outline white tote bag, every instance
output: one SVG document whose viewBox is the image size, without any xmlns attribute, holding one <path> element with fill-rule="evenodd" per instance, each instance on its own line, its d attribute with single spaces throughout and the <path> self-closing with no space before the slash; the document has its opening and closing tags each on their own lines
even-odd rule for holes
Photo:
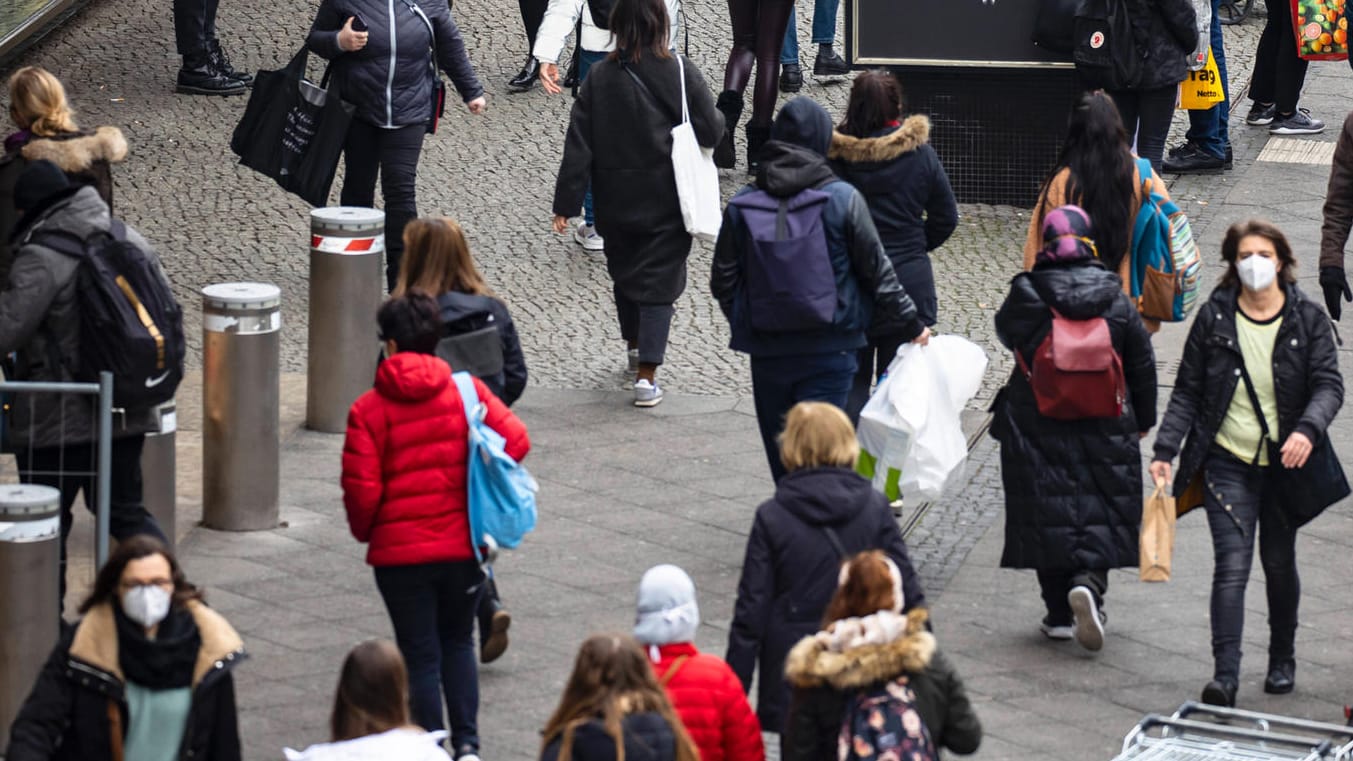
<svg viewBox="0 0 1353 761">
<path fill-rule="evenodd" d="M 682 55 L 678 54 L 682 102 L 682 122 L 671 129 L 672 143 L 671 157 L 684 225 L 688 233 L 699 239 L 712 242 L 717 238 L 721 226 L 722 212 L 718 173 L 713 161 L 713 149 L 701 148 L 690 121 Z"/>
</svg>

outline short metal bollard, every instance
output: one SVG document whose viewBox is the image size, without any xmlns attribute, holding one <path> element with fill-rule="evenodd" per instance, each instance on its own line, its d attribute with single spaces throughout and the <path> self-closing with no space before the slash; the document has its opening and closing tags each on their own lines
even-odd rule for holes
<svg viewBox="0 0 1353 761">
<path fill-rule="evenodd" d="M 0 601 L 0 703 L 0 753 L 8 746 L 10 727 L 59 637 L 60 492 L 52 487 L 30 484 L 0 486 Z"/>
<path fill-rule="evenodd" d="M 279 518 L 279 496 L 280 290 L 276 285 L 260 283 L 228 283 L 203 288 L 203 524 L 209 528 L 238 531 L 276 528 Z"/>
<path fill-rule="evenodd" d="M 344 433 L 349 409 L 356 398 L 372 386 L 379 346 L 375 328 L 375 314 L 382 301 L 384 280 L 383 266 L 385 216 L 382 211 L 358 207 L 332 207 L 312 210 L 309 279 L 308 358 L 306 424 L 310 429 L 332 433 Z"/>
<path fill-rule="evenodd" d="M 169 549 L 174 550 L 176 543 L 176 402 L 170 401 L 155 409 L 157 430 L 146 435 L 141 460 L 144 504 L 169 541 Z"/>
</svg>

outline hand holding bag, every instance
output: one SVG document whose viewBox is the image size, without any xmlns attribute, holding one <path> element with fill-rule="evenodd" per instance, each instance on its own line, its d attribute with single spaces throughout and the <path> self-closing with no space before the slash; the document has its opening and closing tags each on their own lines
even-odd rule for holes
<svg viewBox="0 0 1353 761">
<path fill-rule="evenodd" d="M 1172 553 L 1175 535 L 1175 499 L 1166 494 L 1165 481 L 1157 482 L 1151 495 L 1146 499 L 1143 507 L 1139 546 L 1139 579 L 1144 582 L 1166 582 L 1170 580 Z"/>
</svg>

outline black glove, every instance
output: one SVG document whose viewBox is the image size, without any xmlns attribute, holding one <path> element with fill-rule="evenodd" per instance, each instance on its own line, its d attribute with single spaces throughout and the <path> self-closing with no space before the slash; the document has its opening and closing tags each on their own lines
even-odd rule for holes
<svg viewBox="0 0 1353 761">
<path fill-rule="evenodd" d="M 1338 321 L 1341 316 L 1341 308 L 1340 297 L 1353 303 L 1353 292 L 1350 288 L 1344 268 L 1334 266 L 1327 266 L 1320 269 L 1319 282 L 1323 291 L 1329 314 L 1333 320 Z"/>
</svg>

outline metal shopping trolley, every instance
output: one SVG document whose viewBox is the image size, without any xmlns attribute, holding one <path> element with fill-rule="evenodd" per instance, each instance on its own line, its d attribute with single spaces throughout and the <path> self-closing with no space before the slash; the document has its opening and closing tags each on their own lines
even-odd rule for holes
<svg viewBox="0 0 1353 761">
<path fill-rule="evenodd" d="M 1353 761 L 1353 727 L 1317 722 L 1271 714 L 1217 707 L 1191 701 L 1185 703 L 1171 716 L 1148 715 L 1125 738 L 1121 754 L 1113 761 Z"/>
</svg>

